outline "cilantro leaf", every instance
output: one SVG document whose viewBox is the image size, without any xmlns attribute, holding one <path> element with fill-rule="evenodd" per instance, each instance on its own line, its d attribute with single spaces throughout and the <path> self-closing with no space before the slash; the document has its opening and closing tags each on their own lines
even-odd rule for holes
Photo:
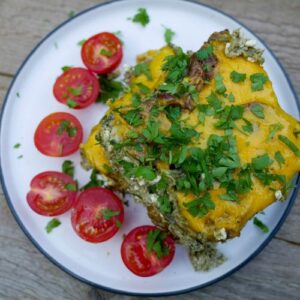
<svg viewBox="0 0 300 300">
<path fill-rule="evenodd" d="M 77 191 L 77 185 L 75 184 L 69 183 L 65 185 L 65 188 L 69 191 Z"/>
<path fill-rule="evenodd" d="M 104 181 L 99 179 L 97 175 L 99 174 L 97 170 L 95 169 L 93 169 L 90 176 L 90 181 L 84 185 L 84 186 L 80 188 L 81 191 L 85 190 L 91 187 L 96 187 L 100 186 L 100 187 L 104 186 Z"/>
<path fill-rule="evenodd" d="M 138 23 L 139 23 L 144 27 L 150 22 L 150 18 L 145 8 L 139 8 L 137 13 L 136 13 L 132 19 L 133 22 Z"/>
<path fill-rule="evenodd" d="M 172 209 L 172 206 L 168 195 L 167 194 L 163 194 L 158 197 L 159 209 L 162 214 L 167 214 L 171 213 Z"/>
<path fill-rule="evenodd" d="M 264 119 L 265 115 L 264 114 L 264 110 L 263 106 L 257 103 L 255 103 L 251 105 L 250 109 L 253 114 L 257 117 L 261 119 Z"/>
<path fill-rule="evenodd" d="M 224 94 L 226 91 L 227 90 L 223 82 L 223 78 L 221 74 L 217 74 L 215 77 L 215 84 L 216 92 L 219 94 Z"/>
<path fill-rule="evenodd" d="M 206 215 L 209 211 L 210 210 L 215 208 L 215 204 L 214 203 L 211 199 L 211 197 L 209 193 L 208 193 L 203 196 L 189 202 L 184 203 L 184 205 L 187 209 L 190 214 L 194 217 L 202 217 Z"/>
<path fill-rule="evenodd" d="M 235 102 L 235 98 L 233 94 L 231 92 L 228 96 L 229 103 L 230 102 Z"/>
<path fill-rule="evenodd" d="M 77 134 L 78 129 L 74 125 L 74 127 L 71 126 L 71 122 L 67 120 L 62 120 L 58 128 L 57 129 L 57 134 L 60 135 L 62 135 L 64 131 L 65 132 L 67 133 L 69 137 L 75 137 Z"/>
<path fill-rule="evenodd" d="M 69 108 L 73 108 L 77 107 L 78 104 L 73 100 L 72 99 L 68 99 L 66 103 Z"/>
<path fill-rule="evenodd" d="M 169 250 L 168 246 L 164 242 L 167 237 L 166 233 L 157 228 L 156 229 L 150 230 L 147 235 L 146 240 L 146 248 L 148 253 L 152 252 L 152 251 L 157 255 L 158 259 L 160 259 L 165 256 L 169 255 Z"/>
<path fill-rule="evenodd" d="M 278 135 L 278 139 L 282 142 L 298 157 L 300 157 L 300 149 L 287 137 L 282 135 Z"/>
<path fill-rule="evenodd" d="M 265 154 L 256 157 L 252 159 L 252 167 L 255 168 L 253 169 L 258 171 L 269 167 L 272 163 L 274 161 L 267 155 L 269 154 Z"/>
<path fill-rule="evenodd" d="M 165 27 L 164 38 L 166 43 L 169 44 L 171 43 L 173 38 L 173 37 L 177 34 L 169 28 Z"/>
<path fill-rule="evenodd" d="M 208 59 L 211 54 L 212 56 L 213 52 L 213 46 L 209 44 L 209 45 L 203 47 L 199 50 L 196 52 L 196 56 L 198 60 L 203 60 L 201 61 Z"/>
<path fill-rule="evenodd" d="M 146 180 L 151 181 L 155 179 L 156 178 L 156 174 L 154 170 L 149 166 L 140 166 L 136 167 L 133 173 L 135 174 L 132 174 L 136 177 L 142 177 Z"/>
<path fill-rule="evenodd" d="M 86 41 L 86 39 L 83 39 L 76 44 L 79 46 L 83 46 L 83 45 Z"/>
<path fill-rule="evenodd" d="M 238 199 L 238 198 L 237 194 L 233 191 L 228 191 L 227 194 L 220 195 L 220 197 L 222 200 L 229 201 L 237 201 Z"/>
<path fill-rule="evenodd" d="M 123 116 L 125 120 L 126 120 L 129 125 L 136 127 L 143 124 L 144 122 L 140 114 L 140 110 L 138 109 L 134 109 L 126 112 Z"/>
<path fill-rule="evenodd" d="M 79 87 L 69 87 L 68 90 L 73 96 L 80 96 L 82 92 L 82 86 L 77 86 Z"/>
<path fill-rule="evenodd" d="M 72 68 L 71 66 L 64 66 L 61 68 L 63 72 L 64 72 Z"/>
<path fill-rule="evenodd" d="M 16 149 L 20 148 L 21 146 L 21 144 L 20 143 L 16 143 L 13 147 Z"/>
<path fill-rule="evenodd" d="M 285 163 L 285 160 L 280 151 L 277 151 L 274 156 L 275 160 L 277 161 L 281 168 L 281 165 Z"/>
<path fill-rule="evenodd" d="M 268 142 L 273 139 L 276 133 L 284 128 L 284 126 L 280 123 L 275 123 L 270 125 L 268 137 L 267 136 L 266 142 Z"/>
<path fill-rule="evenodd" d="M 252 91 L 259 91 L 263 90 L 263 88 L 264 84 L 268 81 L 268 77 L 262 73 L 255 73 L 250 76 L 250 79 L 252 83 L 251 87 Z"/>
<path fill-rule="evenodd" d="M 61 223 L 59 219 L 55 218 L 54 218 L 48 222 L 45 228 L 47 233 L 51 233 L 53 229 L 61 225 Z"/>
<path fill-rule="evenodd" d="M 246 78 L 246 74 L 244 73 L 239 73 L 235 71 L 233 71 L 230 73 L 230 77 L 233 82 L 237 83 L 245 81 Z"/>
<path fill-rule="evenodd" d="M 108 208 L 104 208 L 106 209 L 102 209 L 101 212 L 102 215 L 105 220 L 109 220 L 114 217 L 120 215 L 120 211 L 114 211 Z"/>
<path fill-rule="evenodd" d="M 102 48 L 99 53 L 99 54 L 103 56 L 110 57 L 113 55 L 112 51 L 108 50 L 109 49 Z"/>
<path fill-rule="evenodd" d="M 74 176 L 74 166 L 72 161 L 70 160 L 65 160 L 62 165 L 62 172 L 67 175 L 73 178 Z"/>
<path fill-rule="evenodd" d="M 140 63 L 136 65 L 135 64 L 134 71 L 134 75 L 136 76 L 143 75 L 141 74 L 145 75 L 148 80 L 152 80 L 153 79 L 149 66 L 149 64 L 145 63 Z"/>
<path fill-rule="evenodd" d="M 132 99 L 131 97 L 133 107 L 137 108 L 138 107 L 140 106 L 141 102 L 141 96 L 138 94 L 133 94 Z"/>
<path fill-rule="evenodd" d="M 260 220 L 258 218 L 254 217 L 253 222 L 253 224 L 257 226 L 262 232 L 267 233 L 269 232 L 269 228 Z"/>
<path fill-rule="evenodd" d="M 243 119 L 244 123 L 245 121 L 245 125 L 242 126 L 242 128 L 245 132 L 250 133 L 252 133 L 254 131 L 253 126 L 251 122 L 244 118 Z"/>
<path fill-rule="evenodd" d="M 122 82 L 120 81 L 109 79 L 107 75 L 100 75 L 99 78 L 101 89 L 100 95 L 96 101 L 99 102 L 105 103 L 109 100 L 115 101 L 114 100 L 118 98 L 119 98 L 120 94 L 124 91 L 124 86 Z"/>
</svg>

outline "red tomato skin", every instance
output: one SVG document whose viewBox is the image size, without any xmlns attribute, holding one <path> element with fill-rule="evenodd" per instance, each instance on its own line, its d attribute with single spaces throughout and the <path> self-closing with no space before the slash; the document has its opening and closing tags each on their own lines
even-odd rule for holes
<svg viewBox="0 0 300 300">
<path fill-rule="evenodd" d="M 27 201 L 31 209 L 38 214 L 45 216 L 57 216 L 63 214 L 71 208 L 75 201 L 77 192 L 75 191 L 70 191 L 65 188 L 66 184 L 74 184 L 76 187 L 76 182 L 69 176 L 63 173 L 54 171 L 48 171 L 37 174 L 31 181 L 30 186 L 30 190 L 27 194 Z M 43 196 L 48 198 L 46 201 Z M 55 198 L 55 194 L 58 196 Z M 51 196 L 53 197 L 51 200 Z"/>
<path fill-rule="evenodd" d="M 79 120 L 74 116 L 68 113 L 62 112 L 57 112 L 49 115 L 44 118 L 39 124 L 35 132 L 34 137 L 34 142 L 36 147 L 42 154 L 53 157 L 61 157 L 69 155 L 77 151 L 81 142 L 83 138 L 83 130 Z M 66 131 L 59 135 L 57 133 L 58 128 L 63 120 L 67 120 L 71 122 L 71 124 L 77 128 L 77 133 L 75 137 L 69 137 Z"/>
<path fill-rule="evenodd" d="M 116 69 L 119 65 L 123 57 L 123 53 L 122 44 L 118 37 L 111 33 L 107 32 L 102 32 L 91 37 L 84 43 L 81 49 L 81 55 L 83 62 L 88 69 L 98 74 L 105 74 L 110 73 Z M 99 54 L 102 48 L 104 48 L 112 52 L 112 57 L 107 57 Z"/>
<path fill-rule="evenodd" d="M 121 246 L 121 256 L 124 263 L 127 268 L 133 273 L 138 276 L 143 277 L 149 277 L 155 275 L 159 273 L 169 265 L 173 259 L 175 254 L 175 244 L 173 238 L 169 234 L 164 242 L 169 249 L 169 255 L 158 259 L 155 253 L 152 252 L 148 254 L 146 249 L 146 237 L 149 231 L 153 230 L 158 228 L 156 226 L 148 225 L 144 225 L 135 228 L 128 233 L 124 239 Z"/>
<path fill-rule="evenodd" d="M 93 243 L 101 243 L 111 238 L 117 233 L 119 229 L 115 222 L 118 221 L 123 225 L 124 217 L 124 209 L 122 201 L 110 190 L 99 187 L 93 187 L 84 191 L 79 195 L 71 212 L 71 220 L 74 231 L 84 240 Z M 101 213 L 101 209 L 109 209 L 113 211 L 118 211 L 120 212 L 118 216 L 113 216 L 110 220 L 105 220 Z"/>
<path fill-rule="evenodd" d="M 82 109 L 90 105 L 95 102 L 99 95 L 100 86 L 99 81 L 94 74 L 90 71 L 84 68 L 77 67 L 75 68 L 71 68 L 63 73 L 57 78 L 53 87 L 53 93 L 57 101 L 64 104 L 67 104 L 67 100 L 70 99 L 76 102 L 77 106 L 74 107 L 74 109 Z M 81 95 L 74 95 L 67 89 L 72 88 L 76 88 L 81 87 L 81 89 L 84 93 Z"/>
</svg>

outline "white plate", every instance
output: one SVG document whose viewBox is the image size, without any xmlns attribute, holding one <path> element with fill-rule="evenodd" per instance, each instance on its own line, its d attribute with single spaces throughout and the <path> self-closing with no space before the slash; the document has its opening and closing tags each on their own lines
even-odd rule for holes
<svg viewBox="0 0 300 300">
<path fill-rule="evenodd" d="M 277 203 L 268 208 L 265 215 L 259 216 L 270 228 L 270 234 L 263 234 L 249 222 L 242 232 L 241 236 L 218 247 L 224 252 L 228 259 L 223 265 L 206 273 L 195 272 L 190 264 L 186 251 L 178 245 L 175 258 L 171 265 L 158 275 L 148 278 L 140 278 L 129 272 L 122 262 L 120 255 L 121 236 L 137 225 L 150 223 L 143 207 L 132 203 L 126 210 L 126 223 L 116 236 L 107 242 L 100 244 L 90 244 L 80 239 L 71 228 L 69 212 L 60 218 L 63 224 L 48 235 L 44 228 L 50 218 L 43 217 L 36 214 L 26 204 L 26 196 L 31 178 L 38 173 L 47 170 L 60 170 L 64 158 L 52 158 L 41 155 L 36 149 L 33 142 L 33 135 L 36 127 L 42 118 L 52 112 L 61 111 L 70 111 L 79 118 L 84 127 L 84 138 L 87 137 L 92 125 L 96 124 L 107 109 L 102 105 L 96 104 L 84 110 L 70 110 L 56 101 L 51 93 L 53 84 L 63 65 L 82 66 L 79 41 L 101 31 L 122 31 L 124 42 L 124 55 L 123 64 L 133 64 L 136 55 L 152 48 L 158 48 L 164 45 L 163 25 L 171 28 L 176 32 L 175 43 L 186 49 L 197 50 L 212 32 L 227 28 L 231 30 L 241 27 L 245 36 L 258 40 L 249 30 L 232 18 L 209 7 L 186 1 L 169 0 L 133 1 L 120 1 L 92 8 L 67 21 L 52 32 L 33 50 L 20 69 L 13 82 L 6 97 L 1 122 L 1 159 L 2 183 L 9 206 L 21 227 L 30 239 L 50 260 L 75 277 L 89 283 L 115 292 L 144 295 L 167 295 L 184 292 L 208 285 L 227 276 L 239 268 L 260 252 L 279 228 L 286 217 L 296 194 L 295 190 L 286 203 Z M 274 85 L 276 93 L 283 108 L 298 119 L 299 113 L 296 96 L 284 71 L 270 51 L 265 49 L 265 67 Z M 150 24 L 145 28 L 126 19 L 133 16 L 139 7 L 145 7 L 149 13 L 151 20 Z M 67 158 L 77 162 L 76 176 L 81 184 L 86 183 L 90 175 L 79 167 L 80 158 L 78 153 Z M 17 142 L 22 146 L 17 149 L 12 148 Z M 257 41 L 260 47 L 265 48 L 261 41 Z M 18 159 L 18 155 L 23 155 L 23 159 Z"/>
</svg>

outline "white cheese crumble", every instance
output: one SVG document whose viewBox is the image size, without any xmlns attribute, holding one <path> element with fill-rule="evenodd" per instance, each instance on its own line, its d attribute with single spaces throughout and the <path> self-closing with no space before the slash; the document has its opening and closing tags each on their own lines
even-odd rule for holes
<svg viewBox="0 0 300 300">
<path fill-rule="evenodd" d="M 247 40 L 245 43 L 246 46 L 250 47 L 254 47 L 256 45 L 256 41 L 254 40 Z"/>
<path fill-rule="evenodd" d="M 214 231 L 214 235 L 217 240 L 222 241 L 222 240 L 226 240 L 227 236 L 227 234 L 225 228 L 221 228 L 221 229 Z"/>
<path fill-rule="evenodd" d="M 283 195 L 281 191 L 282 190 L 277 190 L 275 193 L 275 197 L 277 201 L 278 199 L 278 201 L 283 200 Z"/>
<path fill-rule="evenodd" d="M 150 181 L 150 185 L 153 185 L 157 183 L 161 180 L 161 176 L 159 174 L 154 180 Z"/>
</svg>

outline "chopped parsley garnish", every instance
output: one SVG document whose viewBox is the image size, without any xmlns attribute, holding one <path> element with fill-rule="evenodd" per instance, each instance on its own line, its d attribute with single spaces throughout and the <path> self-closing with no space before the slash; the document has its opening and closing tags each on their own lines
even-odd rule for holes
<svg viewBox="0 0 300 300">
<path fill-rule="evenodd" d="M 269 129 L 269 133 L 267 138 L 266 141 L 268 142 L 272 140 L 277 132 L 283 129 L 285 127 L 280 123 L 274 123 L 276 124 L 271 124 Z"/>
<path fill-rule="evenodd" d="M 74 127 L 71 126 L 71 122 L 67 120 L 62 120 L 58 128 L 57 129 L 57 133 L 58 135 L 62 135 L 64 131 L 68 134 L 69 137 L 75 137 L 77 133 L 77 127 L 74 126 Z"/>
<path fill-rule="evenodd" d="M 235 98 L 233 94 L 231 92 L 228 96 L 229 103 L 230 102 L 235 102 Z"/>
<path fill-rule="evenodd" d="M 106 103 L 109 99 L 113 101 L 118 98 L 119 98 L 120 94 L 124 91 L 124 86 L 122 82 L 117 80 L 109 79 L 107 75 L 101 75 L 100 77 L 99 75 L 99 80 L 101 88 L 101 91 L 97 101 L 98 102 Z"/>
<path fill-rule="evenodd" d="M 45 228 L 47 233 L 51 233 L 53 229 L 61 225 L 61 223 L 59 219 L 55 218 L 54 218 L 48 222 Z"/>
<path fill-rule="evenodd" d="M 63 72 L 64 72 L 72 68 L 71 66 L 64 66 L 61 68 Z"/>
<path fill-rule="evenodd" d="M 132 101 L 132 103 L 133 107 L 137 108 L 138 107 L 141 105 L 141 96 L 138 94 L 133 94 L 131 99 Z"/>
<path fill-rule="evenodd" d="M 278 139 L 286 145 L 296 156 L 300 157 L 300 149 L 287 137 L 283 135 L 278 135 Z"/>
<path fill-rule="evenodd" d="M 155 179 L 156 178 L 156 174 L 154 169 L 153 168 L 149 166 L 145 166 L 141 165 L 139 166 L 135 166 L 133 163 L 126 161 L 123 160 L 119 162 L 122 167 L 123 167 L 125 174 L 125 176 L 130 177 L 141 177 L 146 180 L 151 181 Z"/>
<path fill-rule="evenodd" d="M 20 143 L 16 143 L 13 147 L 16 149 L 20 148 L 21 146 L 21 144 Z"/>
<path fill-rule="evenodd" d="M 143 75 L 141 74 L 145 75 L 148 80 L 152 80 L 153 79 L 149 66 L 149 64 L 145 63 L 140 63 L 136 65 L 135 64 L 134 71 L 134 75 L 136 76 Z"/>
<path fill-rule="evenodd" d="M 161 195 L 158 197 L 159 209 L 162 214 L 168 214 L 172 212 L 172 206 L 168 195 L 166 194 L 162 195 Z"/>
<path fill-rule="evenodd" d="M 69 191 L 77 191 L 77 186 L 78 185 L 69 183 L 65 185 L 65 188 Z"/>
<path fill-rule="evenodd" d="M 68 99 L 66 103 L 69 108 L 73 108 L 77 107 L 78 104 L 73 100 L 72 99 Z"/>
<path fill-rule="evenodd" d="M 167 44 L 171 44 L 173 37 L 177 34 L 169 28 L 165 27 L 164 36 L 165 41 Z"/>
<path fill-rule="evenodd" d="M 122 223 L 118 220 L 116 220 L 115 224 L 117 228 L 121 228 L 122 227 Z"/>
<path fill-rule="evenodd" d="M 68 90 L 73 96 L 80 96 L 82 92 L 82 86 L 77 86 L 79 87 L 69 87 Z"/>
<path fill-rule="evenodd" d="M 261 119 L 264 119 L 265 115 L 264 114 L 264 110 L 263 106 L 257 103 L 255 103 L 251 105 L 250 109 L 253 114 L 257 117 Z"/>
<path fill-rule="evenodd" d="M 149 94 L 151 92 L 150 88 L 143 84 L 143 83 L 140 82 L 135 85 L 139 88 L 140 93 L 145 94 Z"/>
<path fill-rule="evenodd" d="M 243 117 L 243 121 L 245 122 L 245 125 L 242 126 L 242 130 L 247 133 L 252 133 L 254 131 L 253 126 L 251 122 L 244 118 Z"/>
<path fill-rule="evenodd" d="M 123 117 L 127 122 L 130 125 L 134 127 L 136 127 L 143 124 L 144 123 L 143 119 L 140 114 L 140 110 L 138 109 L 134 109 L 126 112 L 123 116 Z"/>
<path fill-rule="evenodd" d="M 137 13 L 135 14 L 133 18 L 129 18 L 133 21 L 131 22 L 139 23 L 144 27 L 150 22 L 150 18 L 145 8 L 139 8 Z"/>
<path fill-rule="evenodd" d="M 68 17 L 71 18 L 75 16 L 75 11 L 72 10 L 68 12 Z"/>
<path fill-rule="evenodd" d="M 190 202 L 184 203 L 184 205 L 187 209 L 190 214 L 194 217 L 202 217 L 206 215 L 209 211 L 215 208 L 215 204 L 214 203 L 211 199 L 211 197 L 209 193 L 205 194 L 205 195 Z"/>
<path fill-rule="evenodd" d="M 114 211 L 110 209 L 106 208 L 104 209 L 102 209 L 101 212 L 102 215 L 105 220 L 109 220 L 114 217 L 120 215 L 120 211 Z"/>
<path fill-rule="evenodd" d="M 215 77 L 215 88 L 217 93 L 220 94 L 224 94 L 226 91 L 227 90 L 223 82 L 223 76 L 222 78 L 221 74 L 217 74 Z"/>
<path fill-rule="evenodd" d="M 99 54 L 103 56 L 110 57 L 113 55 L 112 51 L 108 50 L 104 48 L 102 48 L 99 53 Z"/>
<path fill-rule="evenodd" d="M 275 160 L 277 161 L 281 168 L 281 165 L 285 163 L 285 160 L 280 151 L 277 151 L 274 156 Z"/>
<path fill-rule="evenodd" d="M 16 158 L 21 159 L 23 158 L 23 155 L 20 155 Z"/>
<path fill-rule="evenodd" d="M 86 41 L 86 39 L 83 39 L 76 44 L 79 46 L 83 46 L 83 45 Z"/>
<path fill-rule="evenodd" d="M 229 201 L 237 201 L 238 199 L 238 198 L 237 194 L 233 191 L 230 191 L 226 194 L 220 195 L 220 197 L 222 200 Z"/>
<path fill-rule="evenodd" d="M 74 176 L 74 166 L 72 161 L 70 160 L 65 160 L 62 165 L 62 172 L 67 175 L 73 178 Z"/>
<path fill-rule="evenodd" d="M 208 59 L 213 53 L 213 46 L 209 44 L 209 45 L 206 46 L 201 48 L 201 49 L 196 52 L 196 56 L 198 60 L 203 60 L 201 61 Z"/>
<path fill-rule="evenodd" d="M 20 97 L 20 93 L 18 92 L 17 91 L 16 95 L 19 99 Z"/>
<path fill-rule="evenodd" d="M 150 230 L 147 235 L 146 240 L 146 248 L 148 253 L 153 252 L 157 255 L 158 259 L 162 259 L 161 258 L 169 255 L 169 249 L 167 245 L 165 244 L 165 240 L 167 237 L 167 233 L 164 232 L 157 228 L 156 229 Z"/>
<path fill-rule="evenodd" d="M 260 220 L 258 218 L 254 217 L 253 222 L 253 224 L 257 226 L 262 232 L 267 233 L 269 232 L 269 228 Z"/>
<path fill-rule="evenodd" d="M 99 174 L 97 170 L 95 169 L 93 169 L 91 174 L 90 177 L 90 181 L 82 187 L 80 189 L 81 191 L 93 187 L 100 187 L 104 186 L 104 181 L 100 179 L 99 180 L 97 175 Z"/>
<path fill-rule="evenodd" d="M 273 161 L 269 156 L 268 154 L 264 154 L 256 157 L 252 159 L 252 165 L 253 169 L 259 171 L 269 167 L 272 163 Z"/>
<path fill-rule="evenodd" d="M 252 91 L 259 91 L 263 90 L 263 88 L 264 84 L 268 81 L 268 77 L 262 73 L 255 73 L 250 76 L 250 79 L 252 83 L 251 87 Z"/>
<path fill-rule="evenodd" d="M 230 77 L 233 82 L 237 83 L 245 81 L 246 77 L 246 74 L 245 73 L 241 73 L 234 71 L 233 70 L 230 74 Z"/>
</svg>

